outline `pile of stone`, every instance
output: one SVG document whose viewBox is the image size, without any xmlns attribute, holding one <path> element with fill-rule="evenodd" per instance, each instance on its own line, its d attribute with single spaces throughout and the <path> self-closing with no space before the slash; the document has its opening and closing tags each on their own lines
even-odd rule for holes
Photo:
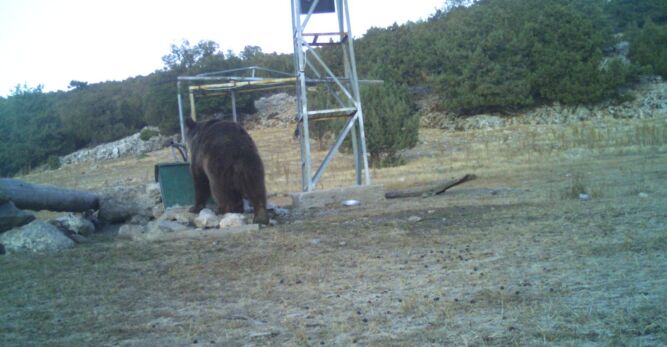
<svg viewBox="0 0 667 347">
<path fill-rule="evenodd" d="M 177 206 L 165 210 L 160 214 L 156 215 L 156 218 L 146 224 L 128 223 L 121 226 L 118 232 L 118 237 L 135 241 L 149 241 L 218 236 L 241 232 L 259 230 L 259 225 L 248 223 L 252 216 L 238 213 L 228 213 L 221 216 L 217 215 L 210 209 L 202 209 L 199 214 L 192 213 L 186 208 Z"/>
<path fill-rule="evenodd" d="M 420 125 L 424 127 L 463 131 L 477 129 L 492 129 L 510 125 L 565 124 L 572 124 L 577 122 L 611 118 L 618 119 L 643 119 L 652 118 L 667 119 L 667 83 L 658 76 L 648 77 L 631 91 L 632 99 L 618 104 L 609 101 L 590 106 L 567 106 L 556 103 L 512 114 L 481 114 L 465 117 L 457 116 L 452 113 L 438 109 L 438 98 L 433 96 L 423 99 L 418 102 L 420 117 Z"/>
<path fill-rule="evenodd" d="M 260 98 L 253 103 L 257 112 L 254 116 L 254 120 L 259 127 L 287 127 L 295 121 L 296 113 L 296 98 L 286 93 L 280 93 L 265 97 Z"/>
<path fill-rule="evenodd" d="M 87 236 L 91 235 L 96 229 L 94 224 L 88 219 L 81 215 L 77 215 L 70 213 L 47 221 L 35 220 L 33 215 L 31 221 L 25 224 L 0 232 L 0 253 L 8 252 L 10 253 L 33 252 L 49 252 L 58 251 L 73 247 L 78 243 L 83 243 L 88 242 Z"/>
<path fill-rule="evenodd" d="M 146 140 L 141 140 L 141 132 L 116 141 L 100 145 L 93 148 L 83 149 L 59 158 L 61 165 L 66 165 L 75 164 L 83 162 L 92 162 L 116 159 L 133 155 L 138 155 L 143 154 L 161 149 L 167 146 L 171 143 L 176 140 L 175 136 L 164 136 L 160 134 L 158 127 L 146 127 L 141 131 L 152 131 L 159 134 Z"/>
</svg>

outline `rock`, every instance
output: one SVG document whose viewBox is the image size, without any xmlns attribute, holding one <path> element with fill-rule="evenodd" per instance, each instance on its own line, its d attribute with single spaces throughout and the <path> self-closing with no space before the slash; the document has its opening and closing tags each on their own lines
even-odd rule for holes
<svg viewBox="0 0 667 347">
<path fill-rule="evenodd" d="M 254 104 L 256 111 L 256 120 L 259 125 L 267 127 L 272 126 L 274 127 L 279 126 L 285 127 L 294 121 L 296 113 L 296 98 L 286 93 L 279 93 L 266 97 L 262 97 L 255 101 Z"/>
<path fill-rule="evenodd" d="M 89 243 L 90 241 L 85 237 L 81 235 L 77 234 L 69 234 L 65 236 L 67 236 L 76 243 L 78 244 L 83 243 Z"/>
<path fill-rule="evenodd" d="M 408 219 L 409 222 L 418 222 L 422 220 L 422 218 L 418 216 L 414 215 L 412 217 L 411 215 Z"/>
<path fill-rule="evenodd" d="M 579 196 L 579 200 L 584 201 L 586 201 L 590 200 L 590 195 L 586 193 L 580 193 Z"/>
<path fill-rule="evenodd" d="M 42 252 L 57 251 L 73 247 L 75 243 L 56 227 L 43 221 L 37 220 L 18 228 L 15 228 L 0 235 L 0 241 L 8 252 L 23 252 L 27 251 L 38 252 Z"/>
<path fill-rule="evenodd" d="M 68 213 L 68 214 L 60 216 L 54 219 L 47 221 L 51 224 L 59 228 L 59 229 L 67 234 L 88 235 L 95 231 L 95 227 L 93 223 L 87 219 L 76 215 L 72 213 Z"/>
<path fill-rule="evenodd" d="M 132 186 L 119 186 L 108 188 L 100 194 L 100 211 L 99 218 L 104 221 L 112 223 L 117 223 L 124 222 L 136 215 L 144 216 L 149 218 L 153 217 L 153 208 L 160 203 L 159 197 L 154 194 L 152 190 L 148 193 L 149 189 L 142 185 L 136 185 Z"/>
<path fill-rule="evenodd" d="M 118 237 L 125 239 L 136 240 L 142 237 L 142 236 L 146 231 L 146 227 L 142 225 L 124 224 L 119 228 L 118 233 Z"/>
<path fill-rule="evenodd" d="M 200 228 L 211 228 L 218 227 L 220 223 L 220 218 L 211 210 L 207 208 L 201 210 L 198 216 L 193 221 L 195 225 Z"/>
<path fill-rule="evenodd" d="M 648 198 L 649 195 L 648 194 L 644 192 L 641 192 L 637 195 L 641 198 Z"/>
<path fill-rule="evenodd" d="M 161 232 L 176 232 L 190 229 L 189 227 L 174 221 L 162 220 L 151 222 L 147 225 L 148 233 Z"/>
<path fill-rule="evenodd" d="M 129 224 L 134 224 L 145 225 L 150 222 L 151 218 L 147 216 L 143 215 L 135 215 L 131 217 L 129 221 Z"/>
<path fill-rule="evenodd" d="M 234 227 L 244 225 L 246 224 L 244 215 L 243 214 L 235 213 L 226 213 L 222 218 L 219 223 L 219 228 L 221 229 L 229 227 Z"/>
<path fill-rule="evenodd" d="M 312 239 L 310 242 L 310 244 L 314 246 L 318 246 L 321 242 L 321 240 L 319 239 Z"/>
<path fill-rule="evenodd" d="M 132 155 L 138 155 L 161 149 L 176 138 L 172 136 L 168 137 L 160 135 L 152 137 L 145 141 L 141 139 L 141 132 L 116 141 L 100 145 L 96 147 L 81 150 L 59 158 L 62 165 L 67 165 L 90 161 L 99 161 L 115 159 Z M 159 132 L 159 129 L 155 127 L 146 127 L 146 129 Z"/>
<path fill-rule="evenodd" d="M 194 220 L 197 216 L 196 214 L 189 212 L 188 208 L 177 206 L 172 206 L 164 211 L 164 213 L 157 219 L 164 220 L 169 220 L 176 221 L 182 224 L 190 224 L 194 225 Z"/>
<path fill-rule="evenodd" d="M 5 201 L 4 203 L 0 203 L 0 233 L 4 232 L 13 228 L 21 226 L 29 223 L 35 219 L 35 217 L 32 213 L 21 210 L 17 208 L 12 201 Z"/>
<path fill-rule="evenodd" d="M 152 214 L 155 219 L 159 219 L 165 212 L 165 209 L 163 204 L 161 203 L 153 207 L 152 212 Z"/>
<path fill-rule="evenodd" d="M 161 189 L 159 183 L 155 182 L 156 183 L 150 183 L 146 185 L 146 189 L 145 192 L 148 197 L 153 200 L 161 202 L 162 201 L 161 194 Z"/>
</svg>

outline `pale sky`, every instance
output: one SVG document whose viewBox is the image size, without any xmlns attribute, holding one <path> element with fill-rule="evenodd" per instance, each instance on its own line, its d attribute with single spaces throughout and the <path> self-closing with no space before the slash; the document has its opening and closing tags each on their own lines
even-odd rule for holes
<svg viewBox="0 0 667 347">
<path fill-rule="evenodd" d="M 153 0 L 0 0 L 0 96 L 7 96 L 17 84 L 27 84 L 30 88 L 42 83 L 45 91 L 66 90 L 71 79 L 93 83 L 111 80 L 121 80 L 139 75 L 146 75 L 163 67 L 162 57 L 170 52 L 170 46 L 186 39 L 193 45 L 202 40 L 212 40 L 219 44 L 222 51 L 231 50 L 238 53 L 247 45 L 260 46 L 265 53 L 292 53 L 290 0 L 193 0 L 187 1 Z M 395 22 L 399 24 L 427 18 L 444 5 L 445 0 L 388 1 L 384 0 L 349 0 L 351 27 L 354 37 L 362 36 L 370 27 L 387 27 Z M 314 15 L 306 32 L 338 30 L 330 14 Z"/>
</svg>

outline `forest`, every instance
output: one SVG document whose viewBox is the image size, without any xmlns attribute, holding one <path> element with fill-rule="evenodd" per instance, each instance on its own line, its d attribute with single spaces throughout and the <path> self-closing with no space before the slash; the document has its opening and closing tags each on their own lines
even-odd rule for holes
<svg viewBox="0 0 667 347">
<path fill-rule="evenodd" d="M 379 79 L 411 92 L 410 98 L 418 98 L 423 91 L 436 94 L 441 102 L 440 107 L 462 117 L 480 112 L 509 112 L 556 102 L 566 105 L 594 103 L 609 99 L 618 100 L 628 97 L 623 91 L 645 74 L 667 76 L 667 2 L 659 0 L 481 0 L 442 8 L 423 21 L 372 29 L 354 41 L 360 78 Z M 80 149 L 124 137 L 148 125 L 158 126 L 163 133 L 176 133 L 178 129 L 176 82 L 178 76 L 250 66 L 258 66 L 286 72 L 293 71 L 292 54 L 263 53 L 261 47 L 247 46 L 238 54 L 225 50 L 215 41 L 203 41 L 193 44 L 184 40 L 180 45 L 173 45 L 163 58 L 164 67 L 147 75 L 100 83 L 72 80 L 67 91 L 44 92 L 41 86 L 18 85 L 8 97 L 0 97 L 0 176 L 9 176 L 28 171 L 42 164 L 58 165 L 58 156 Z M 230 113 L 228 100 L 210 98 L 197 111 L 205 114 Z M 236 102 L 242 113 L 253 113 L 252 98 L 245 96 Z M 621 41 L 630 43 L 627 57 L 618 55 L 615 48 Z M 320 53 L 338 69 L 335 55 L 324 47 Z"/>
</svg>

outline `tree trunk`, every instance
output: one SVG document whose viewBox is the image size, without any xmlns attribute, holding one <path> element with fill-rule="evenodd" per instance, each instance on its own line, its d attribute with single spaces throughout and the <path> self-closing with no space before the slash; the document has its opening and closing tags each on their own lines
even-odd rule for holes
<svg viewBox="0 0 667 347">
<path fill-rule="evenodd" d="M 5 178 L 0 178 L 0 195 L 3 195 L 13 202 L 17 208 L 39 211 L 40 210 L 61 211 L 80 212 L 99 208 L 99 198 L 95 193 L 66 189 L 45 185 L 32 184 L 15 179 Z"/>
</svg>

